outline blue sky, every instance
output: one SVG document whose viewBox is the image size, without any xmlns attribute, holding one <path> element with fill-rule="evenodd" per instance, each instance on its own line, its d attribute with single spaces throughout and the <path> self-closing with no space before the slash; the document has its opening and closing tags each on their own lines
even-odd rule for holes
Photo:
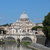
<svg viewBox="0 0 50 50">
<path fill-rule="evenodd" d="M 25 11 L 29 17 L 29 19 L 33 21 L 35 23 L 42 23 L 42 22 L 44 18 L 44 15 L 45 17 L 48 13 L 49 11 L 50 13 L 50 0 L 0 0 L 0 25 L 8 23 L 12 23 L 17 21 L 15 20 L 18 20 L 23 11 Z"/>
</svg>

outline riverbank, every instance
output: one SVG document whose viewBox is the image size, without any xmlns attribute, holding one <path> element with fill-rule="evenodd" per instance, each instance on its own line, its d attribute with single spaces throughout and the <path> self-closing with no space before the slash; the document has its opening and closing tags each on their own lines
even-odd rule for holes
<svg viewBox="0 0 50 50">
<path fill-rule="evenodd" d="M 23 41 L 20 43 L 25 46 L 30 45 L 32 43 Z"/>
<path fill-rule="evenodd" d="M 22 41 L 21 44 L 22 45 L 26 47 L 31 49 L 36 50 L 35 48 L 32 48 L 28 46 L 32 44 L 29 42 Z"/>
<path fill-rule="evenodd" d="M 50 50 L 50 48 L 47 47 L 43 45 L 35 43 L 23 42 L 22 43 L 23 45 L 29 48 L 36 50 Z"/>
<path fill-rule="evenodd" d="M 33 44 L 27 45 L 27 46 L 33 49 L 40 50 L 50 50 L 50 48 L 46 47 L 43 45 L 35 43 L 31 43 Z"/>
</svg>

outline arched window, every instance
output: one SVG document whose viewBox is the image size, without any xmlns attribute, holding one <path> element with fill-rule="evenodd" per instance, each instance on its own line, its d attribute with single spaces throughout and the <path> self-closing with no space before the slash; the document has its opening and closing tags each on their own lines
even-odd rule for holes
<svg viewBox="0 0 50 50">
<path fill-rule="evenodd" d="M 27 31 L 29 32 L 29 28 Z"/>
<path fill-rule="evenodd" d="M 24 29 L 22 32 L 26 32 Z"/>
</svg>

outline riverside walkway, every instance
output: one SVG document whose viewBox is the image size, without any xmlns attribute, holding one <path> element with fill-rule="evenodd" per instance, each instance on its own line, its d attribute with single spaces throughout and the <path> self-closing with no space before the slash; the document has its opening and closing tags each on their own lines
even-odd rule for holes
<svg viewBox="0 0 50 50">
<path fill-rule="evenodd" d="M 33 48 L 37 50 L 50 50 L 50 48 L 47 47 L 43 45 L 35 43 L 30 44 L 32 45 L 28 45 L 28 47 Z"/>
</svg>

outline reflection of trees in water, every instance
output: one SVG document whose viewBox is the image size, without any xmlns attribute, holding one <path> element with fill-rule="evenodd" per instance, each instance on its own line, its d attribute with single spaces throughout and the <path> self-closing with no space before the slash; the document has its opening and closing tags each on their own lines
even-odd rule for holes
<svg viewBox="0 0 50 50">
<path fill-rule="evenodd" d="M 3 46 L 3 50 L 17 50 L 18 49 L 19 50 L 19 45 L 17 48 L 17 43 L 11 42 L 6 42 Z"/>
<path fill-rule="evenodd" d="M 33 50 L 31 49 L 26 47 L 19 44 L 13 43 L 15 44 L 9 45 L 11 44 L 5 44 L 0 47 L 0 50 Z"/>
<path fill-rule="evenodd" d="M 7 42 L 7 40 L 3 46 L 2 44 L 2 49 L 0 49 L 1 50 L 24 50 L 22 49 L 26 50 L 29 50 L 29 48 L 25 48 L 25 47 L 20 45 L 20 43 L 12 42 Z M 17 40 L 20 42 L 20 39 Z M 9 39 L 9 38 L 8 37 L 8 39 Z"/>
</svg>

